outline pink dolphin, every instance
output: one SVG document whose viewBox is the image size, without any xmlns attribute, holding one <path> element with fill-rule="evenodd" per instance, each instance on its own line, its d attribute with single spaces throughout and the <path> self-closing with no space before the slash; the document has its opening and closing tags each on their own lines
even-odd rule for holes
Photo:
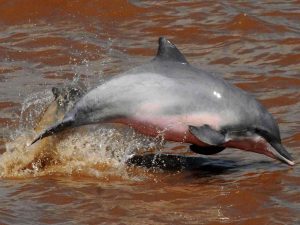
<svg viewBox="0 0 300 225">
<path fill-rule="evenodd" d="M 89 124 L 111 122 L 127 124 L 139 132 L 151 136 L 164 135 L 165 139 L 171 141 L 190 143 L 190 149 L 197 153 L 209 155 L 217 153 L 228 147 L 264 154 L 270 157 L 277 159 L 290 165 L 294 165 L 292 158 L 282 145 L 278 126 L 271 114 L 251 95 L 209 72 L 191 66 L 175 45 L 162 36 L 159 40 L 159 47 L 156 57 L 150 62 L 113 77 L 94 89 L 85 94 L 66 115 L 62 121 L 50 127 L 36 137 L 32 144 L 43 138 L 68 128 Z"/>
</svg>

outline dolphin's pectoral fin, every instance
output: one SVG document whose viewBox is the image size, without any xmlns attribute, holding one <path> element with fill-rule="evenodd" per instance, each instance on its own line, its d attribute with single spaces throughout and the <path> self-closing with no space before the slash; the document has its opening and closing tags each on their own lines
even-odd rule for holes
<svg viewBox="0 0 300 225">
<path fill-rule="evenodd" d="M 189 128 L 190 133 L 194 135 L 196 138 L 205 143 L 209 145 L 216 146 L 218 146 L 224 144 L 225 140 L 225 136 L 221 133 L 220 132 L 215 130 L 208 125 L 204 125 L 199 127 L 193 126 L 190 125 Z"/>
<path fill-rule="evenodd" d="M 199 146 L 193 144 L 189 146 L 191 151 L 193 151 L 195 153 L 205 155 L 211 155 L 216 154 L 224 150 L 227 147 L 217 146 L 207 146 L 203 147 Z"/>
</svg>

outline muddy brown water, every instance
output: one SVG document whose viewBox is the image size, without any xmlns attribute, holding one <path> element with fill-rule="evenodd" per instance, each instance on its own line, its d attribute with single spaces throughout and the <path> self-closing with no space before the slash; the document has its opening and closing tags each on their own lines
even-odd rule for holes
<svg viewBox="0 0 300 225">
<path fill-rule="evenodd" d="M 0 1 L 0 153 L 0 224 L 300 224 L 300 21 L 300 1 L 124 1 L 120 0 L 106 1 L 23 1 Z M 26 149 L 25 145 L 35 134 L 33 129 L 45 109 L 53 99 L 50 89 L 54 86 L 63 86 L 80 79 L 90 87 L 100 84 L 102 79 L 133 67 L 151 59 L 155 55 L 158 36 L 166 36 L 175 43 L 193 65 L 216 72 L 241 88 L 253 93 L 268 109 L 278 121 L 284 144 L 292 154 L 297 164 L 293 168 L 261 155 L 230 149 L 212 157 L 201 157 L 189 154 L 187 145 L 168 143 L 162 148 L 158 140 L 149 140 L 124 128 L 112 125 L 108 127 L 96 126 L 80 128 L 47 139 L 33 149 Z M 145 159 L 133 159 L 135 166 L 127 165 L 128 158 L 139 149 L 143 151 L 140 155 L 147 154 Z M 182 158 L 162 157 L 156 153 L 177 153 Z"/>
</svg>

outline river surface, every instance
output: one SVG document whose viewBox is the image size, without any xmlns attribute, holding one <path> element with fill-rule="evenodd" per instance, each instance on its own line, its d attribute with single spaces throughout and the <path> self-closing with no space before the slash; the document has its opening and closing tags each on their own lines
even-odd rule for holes
<svg viewBox="0 0 300 225">
<path fill-rule="evenodd" d="M 34 1 L 2 0 L 0 4 L 0 200 L 0 224 L 300 224 L 300 12 L 300 1 L 127 1 L 120 0 L 102 1 L 71 1 L 53 0 Z M 105 77 L 111 76 L 148 61 L 156 54 L 158 36 L 166 36 L 183 52 L 190 63 L 197 67 L 215 72 L 237 86 L 254 94 L 268 109 L 279 123 L 283 142 L 296 161 L 296 165 L 291 167 L 261 155 L 229 149 L 210 157 L 193 155 L 188 151 L 188 146 L 140 136 L 129 129 L 114 125 L 81 127 L 44 140 L 29 149 L 25 146 L 34 136 L 43 114 L 53 99 L 51 91 L 52 86 L 61 87 L 80 81 L 90 88 L 99 85 Z M 54 118 L 45 118 L 54 123 Z"/>
</svg>

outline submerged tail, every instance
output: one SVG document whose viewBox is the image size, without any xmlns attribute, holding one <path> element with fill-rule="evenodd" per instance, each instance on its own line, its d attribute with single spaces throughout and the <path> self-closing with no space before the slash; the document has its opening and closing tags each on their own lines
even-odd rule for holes
<svg viewBox="0 0 300 225">
<path fill-rule="evenodd" d="M 48 136 L 50 136 L 54 134 L 64 130 L 66 128 L 71 127 L 74 122 L 74 119 L 72 118 L 67 118 L 62 121 L 58 123 L 57 123 L 50 127 L 45 130 L 41 133 L 34 139 L 30 145 L 31 145 L 40 140 Z"/>
</svg>

